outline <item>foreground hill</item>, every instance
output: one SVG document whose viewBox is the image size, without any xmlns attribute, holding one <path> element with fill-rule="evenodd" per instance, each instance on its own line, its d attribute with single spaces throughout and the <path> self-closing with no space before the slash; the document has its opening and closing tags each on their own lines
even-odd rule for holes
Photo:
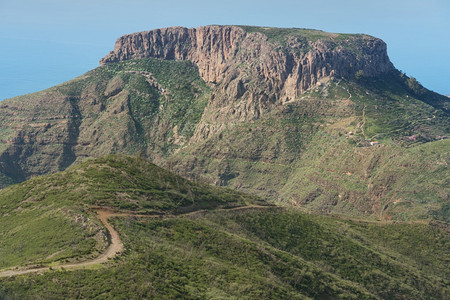
<svg viewBox="0 0 450 300">
<path fill-rule="evenodd" d="M 25 180 L 33 176 L 55 172 L 87 158 L 113 153 L 142 154 L 154 162 L 190 179 L 239 189 L 287 205 L 304 206 L 317 211 L 383 219 L 426 219 L 433 217 L 448 220 L 449 170 L 449 99 L 427 90 L 415 80 L 397 71 L 389 60 L 384 42 L 371 36 L 328 33 L 316 30 L 267 28 L 243 26 L 206 26 L 192 29 L 179 27 L 160 29 L 127 35 L 118 39 L 113 51 L 100 61 L 102 66 L 76 79 L 44 91 L 3 101 L 0 108 L 0 185 L 4 186 Z"/>
<path fill-rule="evenodd" d="M 0 190 L 0 239 L 2 243 L 0 249 L 0 269 L 18 265 L 36 265 L 44 263 L 61 262 L 85 256 L 94 257 L 105 248 L 107 234 L 102 230 L 102 226 L 92 208 L 96 207 L 112 209 L 120 209 L 139 214 L 163 215 L 190 211 L 199 209 L 225 206 L 230 207 L 260 202 L 260 200 L 238 192 L 193 183 L 160 168 L 140 158 L 112 155 L 89 160 L 56 174 L 34 178 L 23 183 Z"/>
<path fill-rule="evenodd" d="M 88 161 L 53 175 L 35 178 L 21 184 L 9 187 L 0 192 L 0 241 L 0 269 L 36 264 L 53 266 L 54 270 L 49 270 L 40 275 L 30 274 L 11 277 L 0 277 L 0 299 L 148 298 L 169 298 L 330 299 L 447 299 L 449 295 L 448 267 L 450 239 L 444 224 L 420 222 L 369 222 L 309 214 L 272 206 L 261 206 L 261 200 L 241 193 L 189 182 L 139 158 L 112 155 Z M 111 221 L 125 246 L 123 253 L 103 265 L 92 265 L 85 269 L 60 270 L 57 266 L 69 262 L 88 261 L 103 252 L 108 243 L 107 234 L 93 210 L 92 206 L 113 208 L 119 213 Z"/>
</svg>

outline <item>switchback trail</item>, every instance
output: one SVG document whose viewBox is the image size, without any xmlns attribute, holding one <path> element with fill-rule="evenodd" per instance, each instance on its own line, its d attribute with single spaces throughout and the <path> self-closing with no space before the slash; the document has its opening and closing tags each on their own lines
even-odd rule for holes
<svg viewBox="0 0 450 300">
<path fill-rule="evenodd" d="M 85 262 L 73 263 L 50 267 L 42 267 L 36 268 L 7 270 L 0 272 L 0 277 L 7 277 L 33 273 L 42 273 L 49 270 L 76 269 L 82 269 L 89 266 L 104 263 L 123 251 L 124 247 L 119 235 L 117 231 L 109 224 L 108 219 L 110 217 L 146 217 L 144 218 L 178 217 L 174 215 L 150 215 L 136 214 L 128 212 L 114 212 L 113 210 L 101 208 L 96 209 L 99 218 L 109 232 L 110 238 L 110 243 L 105 252 L 96 258 Z M 256 208 L 263 208 L 274 207 L 271 206 L 247 205 L 249 206 L 244 206 L 225 209 L 218 209 L 214 211 L 228 211 L 249 209 Z M 207 212 L 209 210 L 200 210 L 180 215 L 178 216 L 191 216 Z"/>
</svg>

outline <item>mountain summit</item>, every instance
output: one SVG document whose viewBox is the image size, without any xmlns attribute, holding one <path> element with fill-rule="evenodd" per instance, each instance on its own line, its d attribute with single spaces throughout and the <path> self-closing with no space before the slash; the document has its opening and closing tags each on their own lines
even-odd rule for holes
<svg viewBox="0 0 450 300">
<path fill-rule="evenodd" d="M 195 64 L 202 79 L 206 82 L 214 84 L 219 83 L 221 87 L 212 93 L 216 104 L 208 107 L 209 118 L 199 124 L 194 135 L 196 140 L 208 138 L 222 129 L 231 122 L 256 119 L 275 106 L 294 100 L 322 80 L 331 76 L 351 78 L 358 74 L 370 77 L 378 76 L 394 69 L 387 55 L 385 42 L 366 35 L 333 34 L 315 30 L 265 28 L 242 26 L 206 26 L 195 28 L 173 27 L 126 35 L 118 39 L 113 51 L 99 61 L 101 65 L 109 63 L 144 58 L 154 58 L 168 60 L 188 60 Z M 248 83 L 257 83 L 250 87 Z"/>
<path fill-rule="evenodd" d="M 112 153 L 139 154 L 188 178 L 230 187 L 252 193 L 287 205 L 302 206 L 328 213 L 338 213 L 379 218 L 448 218 L 447 205 L 449 190 L 441 180 L 448 177 L 449 99 L 425 89 L 414 79 L 395 69 L 387 55 L 385 42 L 373 37 L 359 34 L 338 34 L 306 29 L 287 29 L 245 26 L 205 26 L 196 28 L 173 27 L 126 35 L 118 39 L 113 50 L 100 61 L 101 66 L 75 79 L 44 91 L 3 101 L 0 106 L 0 185 L 4 186 L 36 176 L 64 169 L 87 158 Z"/>
<path fill-rule="evenodd" d="M 40 92 L 5 100 L 0 105 L 0 299 L 95 299 L 99 298 L 128 299 L 244 299 L 449 299 L 449 254 L 450 186 L 449 99 L 425 89 L 418 81 L 395 69 L 387 56 L 385 43 L 371 36 L 328 33 L 316 30 L 234 26 L 207 26 L 196 28 L 173 27 L 132 34 L 119 38 L 113 51 L 100 61 L 101 66 L 75 79 Z"/>
<path fill-rule="evenodd" d="M 198 66 L 200 76 L 207 82 L 218 82 L 227 77 L 228 73 L 239 68 L 239 64 L 258 59 L 252 67 L 254 72 L 269 81 L 281 80 L 280 84 L 284 86 L 286 80 L 295 82 L 292 92 L 299 94 L 319 81 L 322 77 L 331 76 L 352 76 L 361 71 L 367 76 L 376 76 L 393 70 L 394 68 L 387 55 L 385 43 L 379 39 L 365 35 L 334 34 L 316 30 L 300 29 L 285 29 L 242 26 L 205 26 L 196 28 L 173 27 L 131 34 L 120 37 L 117 41 L 113 51 L 99 61 L 101 65 L 109 63 L 133 59 L 148 58 L 158 58 L 168 60 L 190 60 Z"/>
</svg>

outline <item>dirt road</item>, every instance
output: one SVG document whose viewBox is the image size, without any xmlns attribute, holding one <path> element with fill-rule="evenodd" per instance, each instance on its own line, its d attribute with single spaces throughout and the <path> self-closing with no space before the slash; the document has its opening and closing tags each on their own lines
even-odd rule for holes
<svg viewBox="0 0 450 300">
<path fill-rule="evenodd" d="M 53 267 L 46 267 L 27 269 L 10 270 L 6 271 L 0 272 L 0 277 L 6 277 L 19 275 L 31 273 L 41 273 L 48 270 L 52 269 L 56 270 L 61 269 L 75 269 L 84 268 L 92 265 L 99 264 L 106 262 L 111 258 L 115 257 L 119 253 L 123 251 L 123 244 L 117 232 L 108 222 L 108 218 L 114 216 L 134 216 L 133 214 L 129 214 L 115 213 L 111 211 L 103 210 L 97 210 L 98 215 L 100 220 L 105 226 L 109 233 L 111 238 L 110 243 L 105 252 L 96 258 L 88 261 L 76 263 L 66 264 Z"/>
<path fill-rule="evenodd" d="M 89 266 L 104 263 L 108 261 L 108 259 L 112 258 L 123 251 L 124 247 L 119 235 L 117 232 L 108 222 L 108 217 L 147 217 L 145 218 L 154 217 L 161 217 L 161 215 L 148 215 L 136 214 L 129 212 L 121 213 L 117 213 L 111 210 L 97 208 L 99 209 L 95 209 L 101 221 L 105 226 L 109 233 L 111 238 L 110 243 L 105 252 L 96 258 L 95 259 L 83 262 L 66 264 L 52 267 L 45 267 L 26 269 L 17 269 L 0 272 L 0 278 L 21 275 L 31 273 L 42 273 L 51 269 L 53 270 L 72 269 L 82 269 Z M 260 208 L 268 208 L 273 206 L 247 205 L 249 206 L 244 206 L 225 209 L 218 209 L 215 211 L 229 211 Z M 181 216 L 192 216 L 208 212 L 208 210 L 200 210 L 180 215 Z M 177 217 L 173 215 L 166 215 L 163 217 Z"/>
</svg>

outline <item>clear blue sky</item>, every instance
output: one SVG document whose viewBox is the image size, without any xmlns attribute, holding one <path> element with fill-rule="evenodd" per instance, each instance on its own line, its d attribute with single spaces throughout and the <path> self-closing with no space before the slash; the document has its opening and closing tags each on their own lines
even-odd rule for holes
<svg viewBox="0 0 450 300">
<path fill-rule="evenodd" d="M 66 0 L 0 0 L 0 100 L 14 96 L 44 89 L 78 76 L 98 65 L 98 60 L 112 50 L 115 40 L 123 34 L 163 27 L 178 26 L 194 27 L 212 24 L 234 24 L 310 28 L 333 32 L 354 33 L 366 33 L 383 39 L 388 45 L 388 53 L 395 66 L 410 76 L 414 76 L 426 87 L 442 94 L 450 94 L 450 0 L 444 0 L 296 0 L 220 0 Z"/>
</svg>

